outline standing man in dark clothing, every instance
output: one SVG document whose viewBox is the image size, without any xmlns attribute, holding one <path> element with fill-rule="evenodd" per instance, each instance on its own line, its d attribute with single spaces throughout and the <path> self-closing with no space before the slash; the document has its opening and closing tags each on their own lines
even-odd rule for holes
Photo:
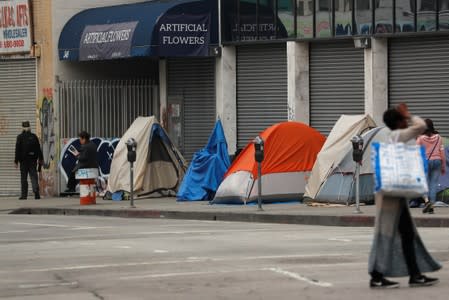
<svg viewBox="0 0 449 300">
<path fill-rule="evenodd" d="M 90 139 L 90 134 L 85 131 L 81 131 L 79 134 L 79 137 L 81 145 L 81 149 L 79 153 L 76 153 L 78 157 L 78 161 L 76 166 L 69 176 L 67 185 L 67 189 L 64 193 L 74 193 L 76 186 L 78 182 L 75 177 L 75 173 L 80 169 L 94 168 L 98 168 L 97 153 L 97 147 Z"/>
<path fill-rule="evenodd" d="M 31 180 L 33 192 L 35 195 L 35 199 L 40 199 L 37 169 L 39 160 L 39 165 L 41 165 L 43 161 L 43 156 L 37 136 L 31 132 L 30 123 L 26 121 L 22 123 L 23 131 L 17 138 L 15 152 L 15 159 L 14 161 L 16 169 L 20 166 L 21 180 L 21 195 L 19 200 L 23 200 L 27 199 L 28 191 L 28 183 L 27 178 L 29 174 Z"/>
</svg>

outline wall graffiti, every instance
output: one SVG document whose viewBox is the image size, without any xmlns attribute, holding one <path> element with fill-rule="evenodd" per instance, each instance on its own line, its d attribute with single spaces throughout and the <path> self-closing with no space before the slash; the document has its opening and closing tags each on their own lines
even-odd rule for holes
<svg viewBox="0 0 449 300">
<path fill-rule="evenodd" d="M 56 189 L 55 185 L 56 181 L 55 178 L 55 174 L 52 172 L 47 172 L 40 172 L 39 175 L 39 181 L 40 191 L 41 195 L 50 196 L 55 195 L 56 193 Z"/>
<path fill-rule="evenodd" d="M 42 171 L 39 174 L 39 183 L 42 196 L 53 196 L 57 194 L 56 162 L 56 147 L 55 124 L 55 115 L 53 103 L 53 88 L 44 88 L 41 93 L 41 97 L 37 102 L 37 116 L 38 120 L 37 129 L 37 135 L 39 136 L 44 159 Z"/>
<path fill-rule="evenodd" d="M 55 159 L 56 151 L 56 141 L 54 124 L 55 124 L 54 108 L 53 103 L 53 91 L 50 87 L 43 90 L 44 96 L 42 100 L 40 101 L 39 110 L 40 135 L 43 155 L 44 157 L 44 163 L 43 165 L 44 169 L 49 169 L 51 162 Z"/>
<path fill-rule="evenodd" d="M 100 195 L 104 193 L 107 187 L 107 180 L 109 176 L 111 164 L 113 157 L 114 151 L 120 140 L 119 138 L 109 139 L 95 137 L 90 140 L 97 145 L 97 158 L 99 166 L 99 172 L 100 176 L 97 181 L 97 187 Z M 82 148 L 78 138 L 72 138 L 64 141 L 64 146 L 61 152 L 59 166 L 60 170 L 67 183 L 69 175 L 75 167 L 77 162 L 77 157 L 72 153 L 71 148 L 74 147 L 78 152 Z"/>
<path fill-rule="evenodd" d="M 294 121 L 296 116 L 295 115 L 295 105 L 289 103 L 288 108 L 288 120 L 290 121 Z"/>
</svg>

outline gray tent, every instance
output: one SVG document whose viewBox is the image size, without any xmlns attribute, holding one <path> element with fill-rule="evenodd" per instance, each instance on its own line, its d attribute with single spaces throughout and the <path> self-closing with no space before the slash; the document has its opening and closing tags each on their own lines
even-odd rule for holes
<svg viewBox="0 0 449 300">
<path fill-rule="evenodd" d="M 307 201 L 311 201 L 324 203 L 345 204 L 351 204 L 355 202 L 355 169 L 356 165 L 352 157 L 352 146 L 349 139 L 342 160 L 331 168 L 324 180 L 321 184 L 316 195 Z M 374 201 L 374 181 L 371 163 L 371 145 L 373 141 L 387 141 L 389 129 L 379 127 L 370 130 L 362 135 L 365 142 L 364 147 L 363 161 L 360 172 L 360 199 L 361 203 L 372 204 Z"/>
</svg>

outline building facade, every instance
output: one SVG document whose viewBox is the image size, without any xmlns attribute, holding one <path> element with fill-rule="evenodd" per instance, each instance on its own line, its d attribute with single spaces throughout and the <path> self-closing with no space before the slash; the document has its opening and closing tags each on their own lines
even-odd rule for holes
<svg viewBox="0 0 449 300">
<path fill-rule="evenodd" d="M 0 131 L 2 147 L 12 147 L 22 119 L 30 119 L 43 144 L 45 163 L 41 185 L 45 194 L 55 194 L 65 186 L 57 171 L 61 147 L 81 129 L 86 129 L 94 136 L 108 139 L 121 136 L 137 115 L 156 115 L 187 159 L 204 145 L 217 118 L 222 120 L 230 154 L 243 147 L 263 129 L 277 122 L 292 120 L 304 122 L 327 134 L 341 114 L 370 114 L 380 125 L 384 109 L 403 101 L 408 103 L 413 113 L 433 119 L 438 130 L 444 135 L 449 135 L 449 107 L 447 99 L 449 92 L 449 0 L 182 0 L 138 2 L 134 0 L 80 0 L 76 2 L 35 0 L 29 2 L 31 39 L 21 51 L 0 48 Z M 2 172 L 0 181 L 18 191 L 19 180 Z M 12 38 L 24 32 L 1 22 L 2 29 L 11 29 Z M 11 166 L 9 157 L 0 153 L 0 168 Z M 21 6 L 28 1 L 13 0 L 0 2 Z M 15 13 L 24 25 L 25 13 Z"/>
<path fill-rule="evenodd" d="M 51 25 L 51 2 L 42 0 L 8 0 L 0 2 L 0 146 L 2 150 L 0 154 L 0 195 L 18 194 L 20 189 L 20 173 L 14 169 L 14 149 L 17 135 L 21 132 L 22 121 L 29 120 L 33 130 L 40 137 L 45 155 L 44 170 L 40 179 L 41 184 L 44 190 L 43 194 L 54 194 L 53 177 L 54 179 L 56 166 L 53 133 L 49 128 L 54 120 L 52 107 L 53 81 L 52 62 L 53 64 Z"/>
<path fill-rule="evenodd" d="M 271 122 L 283 120 L 295 120 L 307 123 L 327 135 L 340 114 L 371 114 L 378 124 L 382 124 L 382 113 L 387 107 L 403 102 L 408 102 L 412 112 L 433 120 L 443 135 L 449 135 L 447 84 L 449 73 L 446 65 L 449 61 L 448 42 L 448 32 L 449 0 L 399 0 L 393 1 L 369 0 L 231 0 L 222 2 L 222 39 L 223 49 L 233 49 L 222 53 L 235 53 L 235 74 L 231 74 L 236 80 L 235 98 L 237 134 L 228 138 L 240 148 L 248 142 L 248 138 L 254 136 Z"/>
</svg>

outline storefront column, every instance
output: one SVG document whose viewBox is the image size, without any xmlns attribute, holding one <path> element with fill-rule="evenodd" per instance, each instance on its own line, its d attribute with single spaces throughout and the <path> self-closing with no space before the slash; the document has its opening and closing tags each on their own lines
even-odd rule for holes
<svg viewBox="0 0 449 300">
<path fill-rule="evenodd" d="M 382 119 L 384 111 L 388 108 L 388 41 L 386 38 L 380 39 L 374 37 L 371 41 L 371 49 L 365 49 L 365 113 L 370 114 L 373 118 L 378 126 L 382 126 L 383 122 Z"/>
<path fill-rule="evenodd" d="M 297 121 L 309 124 L 310 116 L 309 103 L 310 99 L 309 88 L 309 42 L 287 42 L 287 54 L 288 76 L 288 120 Z"/>
<path fill-rule="evenodd" d="M 222 48 L 221 56 L 216 58 L 216 109 L 217 115 L 221 120 L 227 140 L 229 154 L 234 154 L 236 150 L 237 140 L 236 99 L 237 95 L 236 90 L 236 50 L 235 46 L 226 46 Z"/>
<path fill-rule="evenodd" d="M 159 111 L 160 117 L 160 121 L 163 127 L 167 130 L 168 128 L 168 114 L 167 109 L 168 105 L 167 100 L 167 60 L 163 59 L 159 60 L 159 97 L 160 113 Z"/>
</svg>

